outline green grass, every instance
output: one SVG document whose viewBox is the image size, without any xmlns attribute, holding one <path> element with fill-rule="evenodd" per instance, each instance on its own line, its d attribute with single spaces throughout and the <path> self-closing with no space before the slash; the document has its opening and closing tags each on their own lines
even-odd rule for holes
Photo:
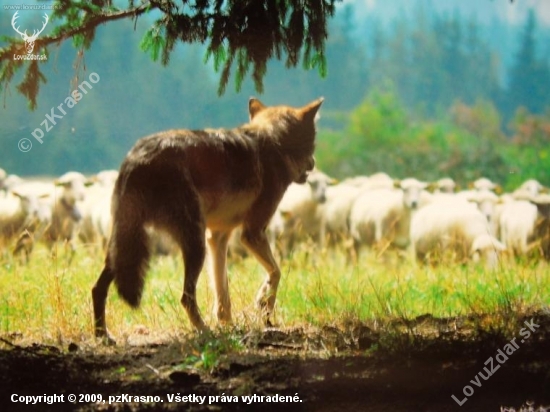
<svg viewBox="0 0 550 412">
<path fill-rule="evenodd" d="M 357 265 L 347 265 L 345 255 L 338 250 L 321 252 L 306 248 L 281 261 L 282 276 L 278 296 L 275 317 L 276 324 L 283 327 L 336 325 L 351 321 L 378 322 L 383 325 L 395 320 L 408 320 L 427 313 L 440 318 L 483 314 L 483 328 L 501 328 L 521 314 L 548 306 L 550 302 L 550 278 L 547 264 L 535 262 L 518 263 L 511 259 L 501 262 L 496 270 L 487 270 L 477 266 L 441 265 L 437 267 L 422 267 L 407 259 L 386 263 L 366 252 Z M 91 290 L 102 268 L 104 254 L 93 248 L 80 247 L 71 265 L 62 246 L 54 258 L 46 249 L 38 247 L 27 266 L 6 255 L 0 259 L 0 336 L 21 341 L 61 344 L 73 341 L 91 341 L 93 336 Z M 182 335 L 191 331 L 190 324 L 180 303 L 183 281 L 183 263 L 179 257 L 154 258 L 151 263 L 141 308 L 133 311 L 120 300 L 114 288 L 110 290 L 107 306 L 107 325 L 118 341 L 140 336 L 149 339 Z M 229 272 L 233 317 L 238 328 L 251 329 L 261 326 L 254 303 L 255 295 L 263 280 L 264 270 L 253 258 L 230 260 Z M 203 316 L 213 328 L 216 324 L 211 310 L 213 299 L 209 277 L 205 271 L 199 280 L 198 298 Z"/>
</svg>

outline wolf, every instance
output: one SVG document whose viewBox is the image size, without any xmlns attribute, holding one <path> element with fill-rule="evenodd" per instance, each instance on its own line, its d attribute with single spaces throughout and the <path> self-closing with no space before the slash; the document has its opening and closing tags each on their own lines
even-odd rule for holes
<svg viewBox="0 0 550 412">
<path fill-rule="evenodd" d="M 264 320 L 269 326 L 281 273 L 271 251 L 265 230 L 288 186 L 293 182 L 304 183 L 310 171 L 314 169 L 315 121 L 324 98 L 319 98 L 302 107 L 267 106 L 257 99 L 252 97 L 249 101 L 249 122 L 235 129 L 173 130 L 164 131 L 140 139 L 123 160 L 113 193 L 111 209 L 113 225 L 106 256 L 104 268 L 92 290 L 95 335 L 114 342 L 106 327 L 105 314 L 106 300 L 110 284 L 114 281 L 120 295 L 131 307 L 138 307 L 142 296 L 150 254 L 146 229 L 151 226 L 169 234 L 181 250 L 184 263 L 184 284 L 181 302 L 193 327 L 200 332 L 208 330 L 197 305 L 196 286 L 205 258 L 207 244 L 211 253 L 213 285 L 216 295 L 214 310 L 220 323 L 231 322 L 231 311 L 226 264 L 228 240 L 233 229 L 241 225 L 242 231 L 241 240 L 266 271 L 267 275 L 257 295 L 256 300 Z"/>
</svg>

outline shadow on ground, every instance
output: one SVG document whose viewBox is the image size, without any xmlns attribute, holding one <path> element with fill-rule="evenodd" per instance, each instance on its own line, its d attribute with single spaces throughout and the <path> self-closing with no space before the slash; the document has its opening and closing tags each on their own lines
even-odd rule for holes
<svg viewBox="0 0 550 412">
<path fill-rule="evenodd" d="M 136 345 L 80 347 L 74 344 L 64 348 L 41 345 L 19 346 L 3 336 L 0 348 L 0 402 L 3 410 L 143 411 L 148 410 L 228 411 L 254 410 L 271 411 L 535 411 L 550 410 L 550 316 L 538 313 L 520 320 L 516 335 L 517 349 L 508 356 L 495 358 L 512 339 L 501 332 L 474 332 L 481 319 L 439 320 L 427 315 L 410 322 L 397 322 L 391 326 L 395 333 L 382 335 L 370 325 L 355 323 L 339 327 L 329 326 L 317 329 L 267 330 L 241 333 L 239 349 L 216 354 L 207 368 L 204 354 L 184 340 Z M 65 402 L 50 405 L 43 403 L 32 407 L 10 401 L 13 394 L 26 395 L 63 394 Z M 109 405 L 108 396 L 158 396 L 162 403 L 132 402 L 126 397 L 119 403 Z M 169 402 L 169 395 L 194 396 L 195 402 Z M 267 402 L 273 395 L 285 396 L 297 402 Z M 101 394 L 104 402 L 86 402 L 85 395 Z M 531 322 L 531 337 L 520 336 L 521 327 L 530 328 L 523 322 Z M 83 402 L 71 403 L 66 400 L 69 394 L 82 395 Z M 247 404 L 244 396 L 258 395 L 253 403 Z M 199 396 L 205 397 L 202 405 L 197 401 Z"/>
</svg>

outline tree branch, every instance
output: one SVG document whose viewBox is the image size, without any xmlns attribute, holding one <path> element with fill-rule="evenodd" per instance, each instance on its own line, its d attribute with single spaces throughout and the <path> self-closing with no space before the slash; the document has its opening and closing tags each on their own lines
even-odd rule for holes
<svg viewBox="0 0 550 412">
<path fill-rule="evenodd" d="M 159 8 L 154 2 L 149 2 L 130 10 L 125 10 L 109 14 L 96 15 L 85 23 L 85 24 L 54 36 L 47 36 L 35 41 L 36 48 L 39 49 L 55 43 L 60 43 L 68 39 L 93 29 L 106 22 L 118 20 L 130 17 L 137 17 L 153 8 Z M 0 48 L 0 63 L 4 60 L 8 59 L 21 48 L 24 42 L 14 41 L 8 48 Z"/>
<path fill-rule="evenodd" d="M 149 0 L 139 6 L 127 10 L 112 12 L 104 8 L 112 3 L 108 0 L 94 0 L 91 4 L 69 0 L 60 1 L 62 8 L 53 15 L 59 22 L 54 34 L 35 41 L 36 50 L 48 50 L 48 46 L 72 38 L 74 47 L 88 49 L 92 45 L 97 27 L 101 24 L 130 17 L 135 18 L 152 10 L 159 10 L 163 16 L 158 19 L 145 35 L 140 45 L 142 50 L 149 53 L 153 61 L 161 57 L 161 64 L 166 65 L 177 42 L 207 44 L 207 59 L 213 56 L 215 68 L 222 70 L 218 92 L 222 95 L 231 75 L 231 70 L 237 55 L 236 86 L 239 91 L 245 76 L 251 67 L 251 76 L 258 91 L 263 91 L 263 79 L 267 70 L 267 62 L 274 57 L 280 59 L 283 51 L 287 56 L 287 67 L 295 67 L 303 50 L 304 68 L 309 69 L 317 67 L 322 77 L 326 76 L 326 60 L 324 54 L 324 46 L 327 35 L 327 19 L 334 14 L 336 0 L 256 0 L 225 2 L 218 0 L 180 0 L 183 7 L 177 6 L 173 0 Z M 11 38 L 9 46 L 0 49 L 0 88 L 9 85 L 15 74 L 25 63 L 28 67 L 25 81 L 18 86 L 18 91 L 28 99 L 31 109 L 35 109 L 40 83 L 47 80 L 40 72 L 37 64 L 13 58 L 16 53 L 23 54 L 24 42 Z"/>
</svg>

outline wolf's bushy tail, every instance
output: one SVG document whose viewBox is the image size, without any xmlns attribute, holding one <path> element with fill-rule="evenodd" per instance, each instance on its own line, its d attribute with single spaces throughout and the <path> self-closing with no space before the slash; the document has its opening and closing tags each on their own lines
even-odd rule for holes
<svg viewBox="0 0 550 412">
<path fill-rule="evenodd" d="M 145 230 L 144 223 L 138 216 L 137 210 L 128 208 L 128 203 L 119 202 L 119 204 L 124 210 L 119 210 L 114 213 L 113 220 L 113 229 L 109 245 L 109 255 L 108 257 L 109 265 L 114 274 L 114 279 L 119 295 L 131 306 L 135 308 L 139 306 L 143 291 L 150 254 L 148 236 Z"/>
</svg>

